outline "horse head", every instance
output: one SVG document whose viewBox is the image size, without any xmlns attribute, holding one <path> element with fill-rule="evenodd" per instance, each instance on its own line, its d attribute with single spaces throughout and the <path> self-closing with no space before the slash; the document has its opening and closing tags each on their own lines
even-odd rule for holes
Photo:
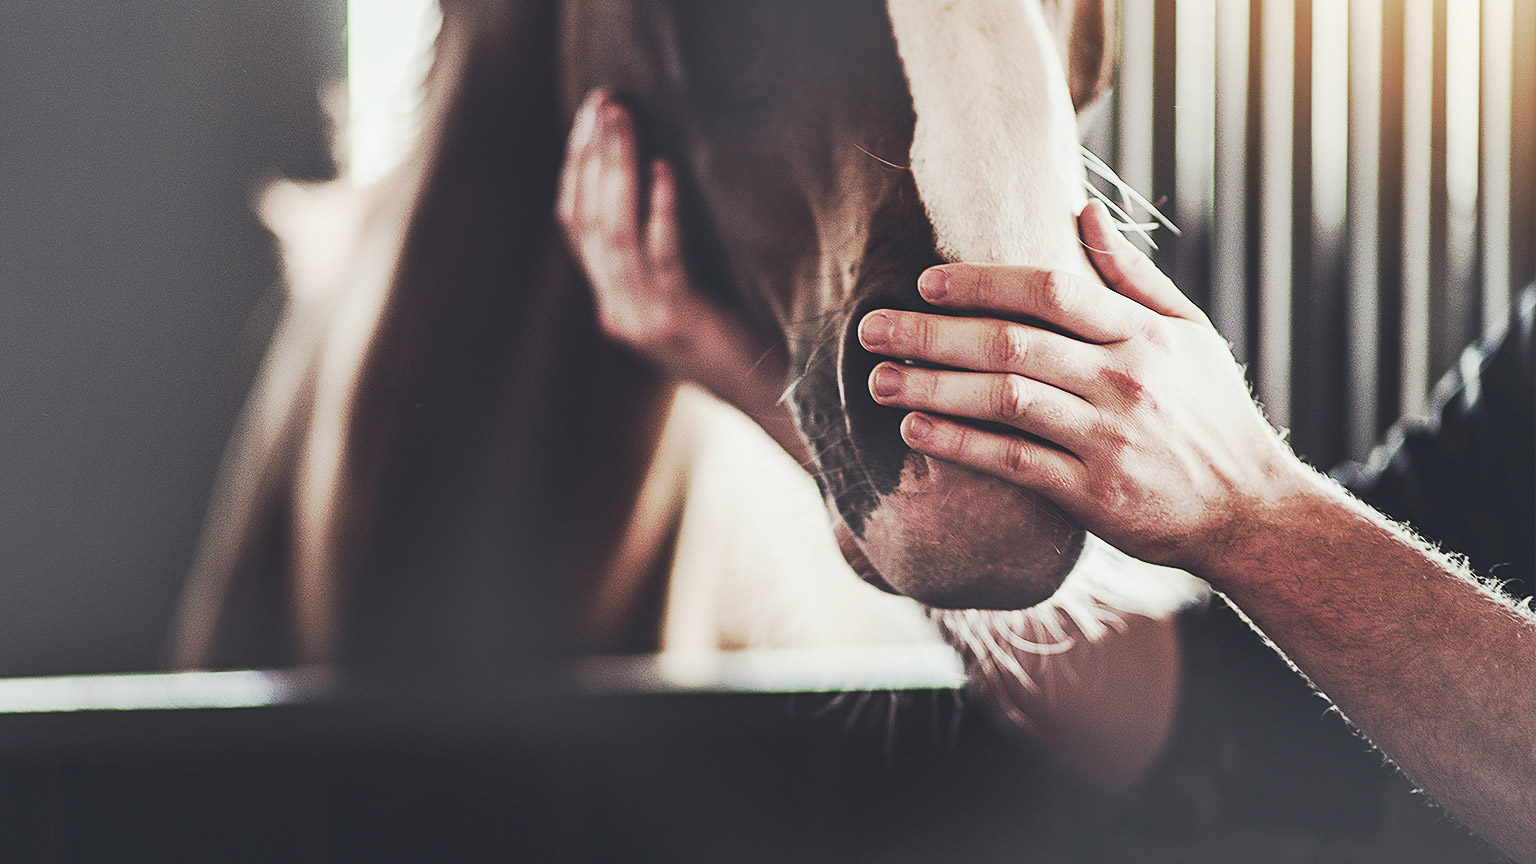
<svg viewBox="0 0 1536 864">
<path fill-rule="evenodd" d="M 1024 0 L 842 0 L 838 2 L 679 0 L 651 3 L 568 0 L 561 19 L 560 103 L 567 116 L 588 89 L 607 86 L 635 108 L 645 145 L 682 168 L 685 234 L 698 279 L 771 338 L 784 340 L 794 377 L 788 400 L 813 454 L 823 494 L 852 537 L 851 558 L 863 556 L 889 585 L 932 606 L 1018 609 L 1043 601 L 1057 588 L 1082 546 L 1082 530 L 1047 501 L 999 481 L 914 454 L 899 438 L 900 412 L 875 404 L 865 382 L 878 359 L 860 347 L 854 331 L 863 314 L 875 308 L 928 309 L 916 293 L 916 278 L 927 266 L 958 259 L 1065 267 L 1092 274 L 1078 247 L 1073 216 L 1084 200 L 1074 105 L 1086 108 L 1108 83 L 1111 3 Z"/>
<path fill-rule="evenodd" d="M 1073 217 L 1083 198 L 1074 109 L 1086 107 L 1108 84 L 1112 4 L 1098 0 L 753 0 L 445 0 L 419 150 L 397 177 L 362 196 L 349 246 L 328 238 L 343 223 L 311 215 L 287 245 L 320 248 L 352 262 L 329 270 L 329 287 L 297 283 L 224 465 L 178 625 L 176 663 L 210 665 L 342 660 L 490 668 L 571 645 L 598 650 L 647 648 L 645 629 L 619 632 L 583 610 L 626 602 L 639 621 L 667 568 L 665 526 L 676 522 L 675 496 L 656 492 L 671 385 L 655 368 L 602 339 L 580 278 L 552 219 L 563 141 L 577 103 L 594 86 L 616 90 L 636 109 L 646 147 L 676 164 L 684 193 L 685 244 L 699 279 L 769 338 L 783 340 L 795 378 L 789 397 L 825 494 L 861 555 L 895 588 L 935 606 L 1021 608 L 1047 598 L 1074 563 L 1083 532 L 1045 501 L 988 478 L 913 455 L 899 439 L 897 413 L 874 404 L 864 383 L 877 359 L 860 349 L 852 328 L 872 307 L 923 308 L 914 285 L 923 268 L 950 259 L 1027 263 L 1092 272 L 1078 246 Z"/>
</svg>

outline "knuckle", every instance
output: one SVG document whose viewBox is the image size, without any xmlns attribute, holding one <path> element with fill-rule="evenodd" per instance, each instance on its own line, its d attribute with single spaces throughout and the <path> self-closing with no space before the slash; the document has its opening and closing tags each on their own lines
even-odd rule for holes
<svg viewBox="0 0 1536 864">
<path fill-rule="evenodd" d="M 1069 274 L 1054 270 L 1043 271 L 1038 292 L 1040 302 L 1047 308 L 1064 311 L 1071 309 L 1075 301 L 1078 289 L 1076 282 Z"/>
<path fill-rule="evenodd" d="M 602 226 L 601 233 L 605 243 L 612 249 L 625 250 L 638 246 L 637 229 L 630 219 L 617 218 L 608 221 Z"/>
<path fill-rule="evenodd" d="M 1112 454 L 1118 456 L 1127 452 L 1133 447 L 1133 438 L 1124 422 L 1116 420 L 1105 420 L 1100 423 L 1095 437 L 1098 444 Z"/>
<path fill-rule="evenodd" d="M 1128 256 L 1122 267 L 1132 280 L 1147 283 L 1161 281 L 1167 279 L 1147 255 L 1139 251 L 1135 256 Z"/>
<path fill-rule="evenodd" d="M 1102 503 L 1104 507 L 1112 512 L 1117 512 L 1121 509 L 1125 508 L 1128 503 L 1123 487 L 1117 483 L 1097 479 L 1091 482 L 1090 490 L 1095 500 Z"/>
<path fill-rule="evenodd" d="M 921 315 L 915 316 L 901 315 L 896 317 L 893 338 L 899 339 L 903 330 L 908 333 L 907 339 L 915 350 L 923 356 L 931 356 L 937 347 L 938 337 L 935 319 L 930 316 Z"/>
<path fill-rule="evenodd" d="M 1148 343 L 1158 348 L 1167 349 L 1172 347 L 1175 337 L 1165 325 L 1160 316 L 1147 316 L 1138 324 L 1138 335 Z"/>
<path fill-rule="evenodd" d="M 1027 358 L 1030 348 L 1027 332 L 1023 328 L 1004 322 L 995 325 L 989 341 L 991 358 L 997 370 L 1016 370 L 1022 368 Z"/>
<path fill-rule="evenodd" d="M 994 385 L 993 401 L 997 417 L 1007 422 L 1015 421 L 1023 416 L 1028 408 L 1030 400 L 1027 387 L 1023 378 L 1010 374 L 998 376 Z"/>
<path fill-rule="evenodd" d="M 1033 466 L 1034 461 L 1029 446 L 1023 438 L 1012 437 L 1004 444 L 1002 454 L 1003 466 L 1009 474 L 1020 476 L 1027 474 Z"/>
<path fill-rule="evenodd" d="M 1118 366 L 1107 366 L 1100 371 L 1099 376 L 1101 384 L 1126 404 L 1135 405 L 1142 403 L 1146 398 L 1146 387 L 1135 375 Z"/>
</svg>

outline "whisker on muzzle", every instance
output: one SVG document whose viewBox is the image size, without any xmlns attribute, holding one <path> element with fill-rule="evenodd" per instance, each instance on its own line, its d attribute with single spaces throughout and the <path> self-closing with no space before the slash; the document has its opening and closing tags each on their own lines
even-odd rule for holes
<svg viewBox="0 0 1536 864">
<path fill-rule="evenodd" d="M 975 685 L 998 697 L 993 700 L 1008 720 L 1024 728 L 1032 728 L 1030 715 L 1010 694 L 1016 687 L 1032 698 L 1051 699 L 1054 692 L 1078 680 L 1077 659 L 1084 655 L 1080 650 L 1127 626 L 1127 616 L 1159 617 L 1208 600 L 1210 588 L 1185 572 L 1143 563 L 1090 536 L 1077 566 L 1055 594 L 1043 603 L 1021 610 L 931 609 L 927 611 L 947 642 L 960 651 Z"/>
</svg>

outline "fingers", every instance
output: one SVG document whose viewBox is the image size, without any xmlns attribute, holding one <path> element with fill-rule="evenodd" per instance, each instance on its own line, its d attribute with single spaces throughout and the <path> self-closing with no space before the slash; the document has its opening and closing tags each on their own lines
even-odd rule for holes
<svg viewBox="0 0 1536 864">
<path fill-rule="evenodd" d="M 797 458 L 808 459 L 797 446 L 793 423 L 779 402 L 787 377 L 787 362 L 780 351 L 726 309 L 713 302 L 692 283 L 684 259 L 679 216 L 679 186 L 675 170 L 662 159 L 651 161 L 649 186 L 643 180 L 638 131 L 630 113 L 608 93 L 599 89 L 588 96 L 575 117 L 560 188 L 558 215 L 585 272 L 602 332 L 680 378 L 696 381 L 755 418 Z"/>
<path fill-rule="evenodd" d="M 671 329 L 671 310 L 666 304 L 653 302 L 656 286 L 671 282 L 655 278 L 658 274 L 642 245 L 642 195 L 648 195 L 641 182 L 636 127 L 627 112 L 606 90 L 593 90 L 577 112 L 562 175 L 558 213 L 564 231 L 587 276 L 600 325 L 606 334 L 630 345 Z"/>
<path fill-rule="evenodd" d="M 1087 399 L 1096 388 L 1103 349 L 1048 330 L 994 318 L 963 318 L 893 310 L 879 310 L 867 314 L 858 327 L 861 344 L 868 350 L 891 357 L 968 370 L 1017 374 L 1039 380 Z"/>
<path fill-rule="evenodd" d="M 688 287 L 678 226 L 677 184 L 674 171 L 663 159 L 652 161 L 650 190 L 643 189 L 638 161 L 638 142 L 632 118 L 605 90 L 593 90 L 578 109 L 567 149 L 566 165 L 562 173 L 557 211 L 562 224 L 601 294 L 611 294 L 612 282 L 632 284 L 643 277 L 644 284 L 685 292 Z M 649 206 L 641 211 L 642 194 L 648 197 Z"/>
<path fill-rule="evenodd" d="M 882 362 L 871 373 L 869 385 L 872 396 L 882 404 L 1004 424 L 1049 440 L 1067 450 L 1078 451 L 1090 444 L 1089 436 L 1098 414 L 1091 405 L 1074 395 L 1025 377 L 1008 374 L 944 371 Z"/>
<path fill-rule="evenodd" d="M 1200 321 L 1206 321 L 1204 313 L 1191 301 L 1138 249 L 1127 240 L 1114 225 L 1106 207 L 1100 201 L 1091 201 L 1079 216 L 1079 228 L 1082 240 L 1091 261 L 1108 287 L 1122 295 L 1162 315 Z"/>
<path fill-rule="evenodd" d="M 656 159 L 651 162 L 651 182 L 649 214 L 645 232 L 646 251 L 658 283 L 679 292 L 689 292 L 690 286 L 688 282 L 679 229 L 678 198 L 676 176 L 666 160 Z"/>
<path fill-rule="evenodd" d="M 1017 435 L 988 431 L 924 413 L 913 413 L 904 418 L 901 427 L 902 438 L 917 452 L 961 465 L 1035 491 L 1071 508 L 1084 487 L 1087 467 L 1074 456 L 1042 442 Z"/>
<path fill-rule="evenodd" d="M 626 250 L 639 248 L 641 186 L 634 124 L 627 111 L 615 104 L 610 103 L 602 106 L 597 125 L 595 158 L 589 159 L 583 180 L 595 193 L 596 205 L 595 216 L 599 234 L 611 248 Z"/>
<path fill-rule="evenodd" d="M 602 89 L 594 89 L 583 101 L 576 111 L 572 129 L 568 138 L 557 201 L 557 215 L 568 235 L 573 235 L 579 213 L 578 205 L 581 200 L 582 186 L 581 180 L 585 169 L 585 157 L 590 146 L 599 108 L 608 96 Z"/>
<path fill-rule="evenodd" d="M 1139 316 L 1146 315 L 1146 310 L 1128 299 L 1093 282 L 1064 271 L 1021 266 L 958 263 L 929 268 L 919 279 L 919 293 L 929 302 L 946 309 L 988 312 L 1018 318 L 1034 318 L 1088 341 L 1103 344 L 1122 340 L 1137 331 Z"/>
</svg>

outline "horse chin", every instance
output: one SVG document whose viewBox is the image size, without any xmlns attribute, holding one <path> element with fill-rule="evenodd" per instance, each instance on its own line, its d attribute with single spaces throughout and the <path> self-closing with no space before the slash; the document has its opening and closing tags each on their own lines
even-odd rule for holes
<svg viewBox="0 0 1536 864">
<path fill-rule="evenodd" d="M 845 557 L 862 554 L 864 567 L 891 588 L 930 607 L 943 608 L 1022 609 L 1044 602 L 1059 588 L 1083 548 L 1084 531 L 1049 502 L 1002 480 L 909 452 L 896 490 L 885 496 L 864 523 L 854 550 L 845 549 Z"/>
<path fill-rule="evenodd" d="M 935 608 L 1012 610 L 1032 607 L 1052 597 L 1075 565 L 1086 537 L 1081 526 L 1045 499 L 1005 481 L 913 452 L 902 439 L 898 427 L 904 412 L 879 405 L 868 394 L 865 383 L 880 358 L 864 350 L 857 341 L 856 324 L 872 308 L 923 308 L 913 292 L 886 287 L 851 305 L 835 370 L 813 365 L 794 391 L 802 419 L 811 418 L 807 440 L 818 454 L 819 475 L 830 507 L 839 517 L 838 539 L 845 558 L 865 581 Z M 816 411 L 834 388 L 841 397 L 842 436 L 828 433 L 827 411 Z M 915 274 L 901 282 L 916 284 Z"/>
</svg>

